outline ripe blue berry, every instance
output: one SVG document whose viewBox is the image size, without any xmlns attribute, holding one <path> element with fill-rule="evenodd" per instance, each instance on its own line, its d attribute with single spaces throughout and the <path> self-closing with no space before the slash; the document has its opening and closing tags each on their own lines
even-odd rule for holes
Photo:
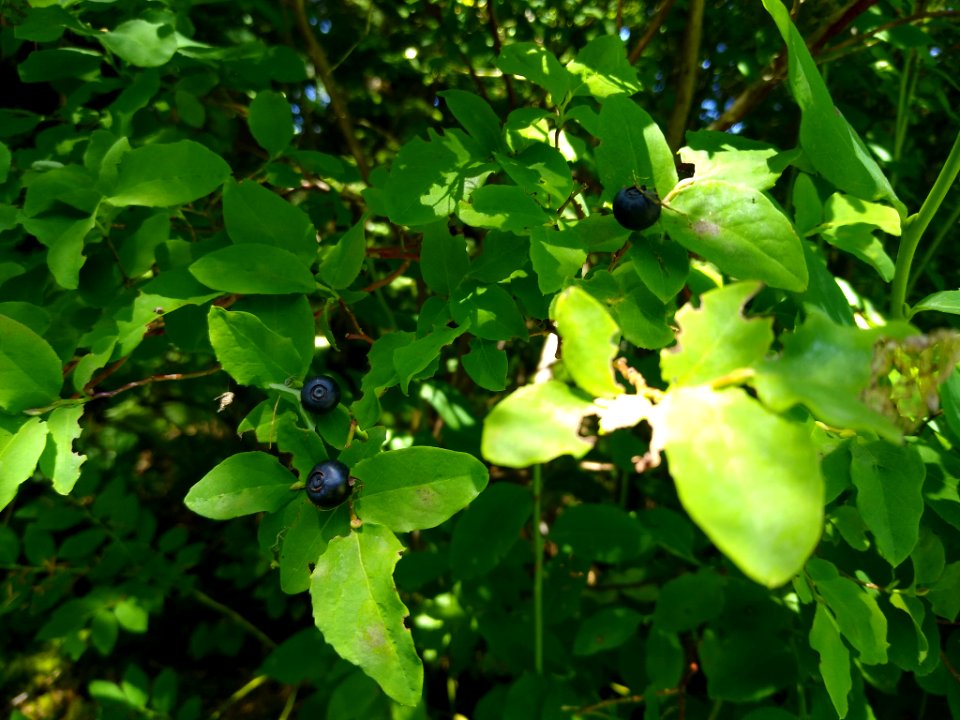
<svg viewBox="0 0 960 720">
<path fill-rule="evenodd" d="M 621 226 L 631 230 L 643 230 L 655 224 L 661 215 L 661 207 L 654 193 L 650 193 L 643 187 L 631 186 L 623 188 L 616 195 L 613 204 L 613 212 L 616 219 Z"/>
<path fill-rule="evenodd" d="M 352 485 L 350 481 L 350 469 L 343 463 L 336 460 L 326 460 L 314 466 L 307 478 L 306 487 L 308 498 L 321 509 L 327 510 L 332 509 L 342 504 L 350 495 L 352 491 Z"/>
<path fill-rule="evenodd" d="M 336 407 L 340 400 L 341 394 L 339 386 L 335 379 L 325 374 L 308 380 L 304 385 L 301 391 L 301 405 L 309 411 L 317 413 L 326 413 Z"/>
</svg>

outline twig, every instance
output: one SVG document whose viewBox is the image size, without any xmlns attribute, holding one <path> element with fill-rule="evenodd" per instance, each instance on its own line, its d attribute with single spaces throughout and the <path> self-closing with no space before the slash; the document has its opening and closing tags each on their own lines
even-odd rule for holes
<svg viewBox="0 0 960 720">
<path fill-rule="evenodd" d="M 676 0 L 664 0 L 658 8 L 654 17 L 648 25 L 646 30 L 630 52 L 628 58 L 630 64 L 635 64 L 652 40 L 662 26 L 669 12 Z"/>
<path fill-rule="evenodd" d="M 277 648 L 277 643 L 270 638 L 261 630 L 233 609 L 215 600 L 202 591 L 194 589 L 190 594 L 192 596 L 202 604 L 218 612 L 231 620 L 240 627 L 257 639 L 270 650 Z"/>
<path fill-rule="evenodd" d="M 357 162 L 358 170 L 364 182 L 368 181 L 369 168 L 366 158 L 356 136 L 349 111 L 333 76 L 333 70 L 324 50 L 317 40 L 306 14 L 305 0 L 290 0 L 295 14 L 298 28 L 306 43 L 308 56 L 316 69 L 327 93 L 339 127 L 345 139 L 351 154 Z"/>
<path fill-rule="evenodd" d="M 686 29 L 683 40 L 682 57 L 677 80 L 676 96 L 666 135 L 667 142 L 672 151 L 677 151 L 682 144 L 693 100 L 699 64 L 705 6 L 704 0 L 690 0 Z"/>
<path fill-rule="evenodd" d="M 398 268 L 397 268 L 388 275 L 374 282 L 362 289 L 362 292 L 373 292 L 392 283 L 395 279 L 403 274 L 409 267 L 411 263 L 411 259 L 405 259 Z"/>
<path fill-rule="evenodd" d="M 371 344 L 375 341 L 363 331 L 359 324 L 355 315 L 346 303 L 340 298 L 339 303 L 340 307 L 347 315 L 356 332 L 354 333 L 349 333 L 345 336 L 349 339 L 357 339 Z"/>
<path fill-rule="evenodd" d="M 207 369 L 190 373 L 176 373 L 155 375 L 150 377 L 128 383 L 116 389 L 93 394 L 90 399 L 97 399 L 111 397 L 129 390 L 156 382 L 161 382 L 192 379 L 212 375 L 221 370 L 220 364 L 217 364 Z"/>
<path fill-rule="evenodd" d="M 500 38 L 499 29 L 494 8 L 495 0 L 488 0 L 486 4 L 487 8 L 487 16 L 488 24 L 492 38 L 494 51 L 497 56 L 501 54 L 502 44 Z M 511 110 L 517 106 L 517 102 L 513 87 L 512 78 L 509 73 L 504 73 L 504 78 Z"/>
</svg>

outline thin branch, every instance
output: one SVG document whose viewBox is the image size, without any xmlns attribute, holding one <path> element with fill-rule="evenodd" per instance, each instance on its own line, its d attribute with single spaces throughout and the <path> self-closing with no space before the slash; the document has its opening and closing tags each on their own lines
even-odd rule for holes
<svg viewBox="0 0 960 720">
<path fill-rule="evenodd" d="M 324 50 L 317 40 L 306 13 L 305 0 L 290 0 L 294 11 L 298 28 L 306 44 L 307 54 L 315 68 L 328 95 L 338 125 L 346 141 L 349 151 L 356 161 L 361 178 L 366 182 L 369 174 L 369 166 L 363 151 L 356 137 L 351 117 L 346 104 L 333 76 L 333 69 Z"/>
<path fill-rule="evenodd" d="M 494 53 L 498 56 L 501 54 L 502 44 L 500 37 L 500 32 L 494 7 L 495 0 L 486 0 L 488 26 L 492 37 Z M 517 102 L 512 81 L 512 76 L 508 73 L 504 73 L 503 77 L 505 81 L 509 102 L 511 109 L 517 107 Z"/>
<path fill-rule="evenodd" d="M 664 0 L 658 8 L 654 17 L 648 25 L 646 30 L 630 52 L 628 58 L 630 64 L 635 64 L 662 26 L 671 8 L 675 4 L 676 0 Z"/>
<path fill-rule="evenodd" d="M 705 4 L 705 0 L 690 0 L 688 17 L 683 43 L 682 58 L 678 75 L 676 96 L 666 135 L 667 142 L 672 151 L 678 150 L 682 145 L 693 101 L 700 61 L 699 60 L 701 45 Z"/>
<path fill-rule="evenodd" d="M 364 292 L 373 292 L 392 283 L 395 279 L 403 274 L 409 267 L 411 263 L 411 259 L 406 259 L 396 269 L 386 276 L 376 281 L 361 290 Z"/>
<path fill-rule="evenodd" d="M 339 303 L 340 307 L 347 315 L 356 332 L 354 333 L 349 333 L 346 335 L 347 339 L 356 339 L 361 340 L 370 344 L 373 344 L 374 340 L 362 330 L 355 315 L 347 304 L 340 298 Z"/>
<path fill-rule="evenodd" d="M 161 382 L 192 379 L 211 375 L 220 371 L 222 367 L 218 364 L 206 369 L 190 373 L 176 373 L 155 375 L 150 377 L 128 383 L 116 389 L 93 394 L 89 399 L 97 399 L 111 397 L 126 391 L 139 387 L 151 384 L 155 382 Z"/>
</svg>

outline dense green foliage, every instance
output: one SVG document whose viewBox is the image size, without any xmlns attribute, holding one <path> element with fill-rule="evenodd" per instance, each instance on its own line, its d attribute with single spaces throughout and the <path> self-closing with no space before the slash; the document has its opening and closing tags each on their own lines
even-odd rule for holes
<svg viewBox="0 0 960 720">
<path fill-rule="evenodd" d="M 935 0 L 612 2 L 528 0 L 365 2 L 24 0 L 0 2 L 0 551 L 0 718 L 540 718 L 591 717 L 698 720 L 960 719 L 960 337 L 960 265 L 949 249 L 958 239 L 960 13 Z M 303 405 L 301 387 L 320 373 L 340 387 L 335 401 Z M 637 219 L 631 232 L 611 212 L 618 190 L 637 187 Z"/>
</svg>

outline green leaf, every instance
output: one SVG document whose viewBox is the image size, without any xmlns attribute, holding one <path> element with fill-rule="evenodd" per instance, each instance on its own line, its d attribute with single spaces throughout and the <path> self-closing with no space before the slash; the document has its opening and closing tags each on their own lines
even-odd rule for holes
<svg viewBox="0 0 960 720">
<path fill-rule="evenodd" d="M 634 636 L 643 619 L 641 614 L 631 609 L 620 607 L 614 607 L 603 609 L 583 620 L 574 639 L 573 656 L 589 656 L 621 646 Z"/>
<path fill-rule="evenodd" d="M 104 47 L 128 63 L 140 67 L 158 67 L 165 64 L 172 59 L 178 48 L 178 42 L 175 30 L 171 25 L 151 22 L 139 18 L 126 21 L 111 31 L 94 35 Z"/>
<path fill-rule="evenodd" d="M 550 529 L 550 540 L 581 559 L 613 564 L 628 562 L 641 554 L 646 538 L 637 519 L 618 507 L 594 503 L 582 503 L 563 511 Z"/>
<path fill-rule="evenodd" d="M 917 313 L 925 311 L 935 311 L 953 314 L 960 314 L 960 291 L 941 291 L 929 295 L 917 303 L 912 309 L 911 316 Z"/>
<path fill-rule="evenodd" d="M 224 370 L 242 385 L 253 385 L 265 388 L 272 383 L 282 384 L 290 378 L 299 377 L 302 365 L 301 357 L 291 340 L 274 332 L 255 316 L 246 312 L 229 311 L 217 306 L 211 306 L 208 316 L 210 339 L 216 355 Z"/>
<path fill-rule="evenodd" d="M 647 288 L 663 303 L 669 303 L 685 285 L 690 271 L 690 263 L 689 254 L 683 246 L 663 236 L 652 237 L 648 235 L 632 244 L 627 253 L 627 257 L 632 263 L 634 269 Z"/>
<path fill-rule="evenodd" d="M 92 76 L 98 72 L 104 57 L 95 51 L 76 48 L 57 48 L 45 50 L 33 50 L 17 68 L 18 74 L 24 83 L 48 82 L 65 78 L 79 78 L 85 76 Z"/>
<path fill-rule="evenodd" d="M 920 519 L 924 509 L 924 502 L 921 492 L 925 475 L 925 466 L 916 448 L 907 445 L 899 446 L 880 441 L 868 443 L 855 443 L 852 447 L 851 477 L 857 489 L 857 507 L 876 541 L 878 553 L 895 568 L 911 554 L 919 539 Z"/>
<path fill-rule="evenodd" d="M 357 665 L 380 685 L 386 694 L 402 705 L 415 705 L 420 702 L 423 684 L 423 669 L 410 634 L 403 621 L 408 612 L 398 595 L 392 579 L 393 572 L 403 547 L 389 529 L 367 522 L 359 531 L 332 540 L 318 562 L 311 578 L 310 591 L 315 622 L 327 641 L 342 658 Z"/>
<path fill-rule="evenodd" d="M 0 509 L 5 508 L 14 498 L 20 485 L 32 476 L 46 444 L 48 429 L 46 424 L 35 416 L 23 423 L 12 436 L 0 436 Z"/>
<path fill-rule="evenodd" d="M 309 590 L 311 570 L 325 551 L 330 540 L 335 537 L 348 535 L 350 531 L 349 509 L 346 504 L 330 512 L 323 512 L 313 505 L 304 492 L 284 509 L 283 522 L 284 530 L 279 558 L 281 589 L 288 594 L 296 594 Z"/>
<path fill-rule="evenodd" d="M 664 200 L 667 204 L 660 220 L 672 239 L 716 265 L 721 271 L 743 280 L 761 280 L 772 286 L 799 292 L 807 287 L 808 275 L 801 241 L 791 223 L 764 194 L 752 188 L 719 180 L 692 180 L 680 185 Z"/>
<path fill-rule="evenodd" d="M 384 189 L 388 216 L 395 223 L 403 225 L 421 225 L 446 217 L 455 211 L 464 193 L 466 183 L 486 173 L 465 142 L 467 136 L 448 130 L 443 136 L 433 136 L 429 142 L 416 139 L 404 145 L 395 157 Z"/>
<path fill-rule="evenodd" d="M 740 389 L 731 389 L 715 392 L 706 386 L 671 388 L 652 419 L 655 447 L 665 448 L 681 503 L 694 521 L 720 549 L 750 578 L 771 588 L 788 582 L 801 568 L 814 549 L 822 531 L 824 486 L 817 451 L 806 426 L 788 421 L 770 412 Z"/>
<path fill-rule="evenodd" d="M 450 542 L 450 564 L 455 578 L 463 580 L 485 575 L 495 568 L 518 540 L 522 529 L 529 519 L 532 511 L 532 498 L 528 489 L 514 484 L 501 482 L 491 485 L 476 498 L 459 518 Z"/>
<path fill-rule="evenodd" d="M 478 338 L 472 338 L 470 342 L 470 352 L 461 357 L 461 362 L 468 375 L 476 384 L 485 389 L 497 392 L 504 390 L 506 386 L 506 375 L 508 367 L 508 358 L 505 350 L 498 348 L 496 343 Z"/>
<path fill-rule="evenodd" d="M 536 227 L 531 229 L 530 246 L 530 255 L 532 264 L 537 276 L 538 287 L 543 295 L 549 295 L 559 290 L 576 276 L 582 268 L 588 253 L 580 244 L 579 240 L 574 233 L 555 230 L 547 227 Z"/>
<path fill-rule="evenodd" d="M 425 282 L 436 293 L 447 296 L 457 287 L 469 271 L 470 263 L 463 237 L 452 237 L 445 223 L 434 223 L 424 227 L 420 256 L 420 267 Z"/>
<path fill-rule="evenodd" d="M 24 228 L 48 248 L 47 263 L 53 276 L 59 285 L 65 289 L 74 290 L 79 287 L 79 273 L 87 258 L 83 253 L 86 237 L 95 226 L 96 218 L 92 215 L 79 218 L 73 215 L 45 214 L 37 217 L 23 219 L 22 223 Z"/>
<path fill-rule="evenodd" d="M 834 564 L 813 557 L 807 564 L 807 571 L 818 592 L 834 615 L 841 633 L 859 653 L 861 661 L 868 666 L 887 663 L 887 622 L 873 595 L 853 581 L 840 576 Z"/>
<path fill-rule="evenodd" d="M 41 337 L 28 327 L 4 315 L 0 315 L 0 409 L 15 414 L 30 408 L 44 406 L 57 398 L 63 383 L 63 373 L 61 361 L 51 346 Z"/>
<path fill-rule="evenodd" d="M 234 243 L 254 243 L 272 245 L 294 254 L 308 267 L 316 260 L 318 248 L 315 228 L 307 215 L 299 208 L 291 204 L 275 193 L 254 182 L 248 181 L 240 183 L 230 180 L 224 185 L 223 202 L 223 214 L 227 232 Z"/>
<path fill-rule="evenodd" d="M 595 411 L 594 404 L 559 381 L 549 381 L 544 383 L 528 385 L 517 390 L 495 406 L 485 419 L 482 440 L 482 455 L 490 462 L 502 466 L 520 468 L 549 461 L 566 454 L 580 459 L 591 449 L 592 443 L 578 435 L 582 419 Z"/>
<path fill-rule="evenodd" d="M 664 198 L 674 187 L 678 181 L 673 155 L 660 129 L 646 112 L 626 95 L 614 95 L 604 100 L 600 113 L 600 126 L 597 136 L 601 143 L 596 151 L 597 164 L 605 195 L 610 198 L 623 187 L 636 184 L 653 185 L 660 198 Z"/>
<path fill-rule="evenodd" d="M 447 90 L 436 93 L 444 99 L 450 111 L 467 132 L 475 139 L 482 150 L 487 154 L 492 154 L 503 146 L 502 132 L 499 119 L 487 102 L 475 94 L 460 90 Z"/>
<path fill-rule="evenodd" d="M 552 313 L 562 344 L 562 353 L 564 365 L 577 384 L 584 390 L 595 397 L 612 397 L 621 393 L 623 389 L 615 380 L 612 362 L 618 351 L 620 335 L 618 326 L 600 301 L 579 287 L 570 287 L 557 297 Z"/>
<path fill-rule="evenodd" d="M 352 470 L 352 474 L 363 483 L 362 489 L 354 503 L 357 515 L 365 522 L 380 524 L 398 532 L 435 527 L 469 504 L 488 484 L 488 471 L 480 461 L 467 454 L 435 447 L 412 447 L 378 454 L 359 462 Z"/>
<path fill-rule="evenodd" d="M 512 180 L 527 194 L 531 196 L 542 208 L 560 207 L 568 198 L 573 188 L 573 180 L 570 167 L 563 155 L 558 149 L 542 143 L 534 143 L 514 157 L 496 152 L 495 157 L 498 163 Z"/>
<path fill-rule="evenodd" d="M 790 89 L 801 110 L 800 142 L 806 156 L 822 176 L 841 189 L 863 199 L 872 200 L 884 198 L 896 204 L 900 204 L 890 184 L 856 132 L 837 110 L 804 40 L 792 22 L 787 9 L 780 0 L 763 0 L 763 4 L 774 20 L 787 46 L 788 73 Z"/>
<path fill-rule="evenodd" d="M 709 178 L 729 181 L 734 184 L 745 185 L 761 191 L 770 189 L 775 185 L 783 170 L 783 163 L 777 161 L 779 152 L 776 148 L 725 132 L 711 131 L 694 131 L 686 133 L 687 147 L 681 148 L 679 154 L 682 162 L 695 165 L 695 179 L 700 180 Z"/>
<path fill-rule="evenodd" d="M 251 133 L 258 144 L 262 147 L 272 156 L 277 155 L 289 145 L 294 135 L 294 129 L 292 113 L 290 105 L 284 96 L 277 92 L 266 90 L 258 93 L 249 106 L 248 123 Z"/>
<path fill-rule="evenodd" d="M 256 243 L 244 243 L 239 245 L 229 245 L 205 254 L 189 266 L 189 271 L 195 278 L 208 287 L 225 292 L 244 294 L 277 294 L 310 293 L 316 289 L 316 282 L 307 265 L 295 255 L 272 245 Z"/>
<path fill-rule="evenodd" d="M 260 512 L 272 512 L 278 510 L 296 497 L 290 488 L 296 480 L 288 469 L 283 467 L 275 457 L 262 452 L 247 452 L 232 455 L 211 470 L 189 490 L 185 498 L 185 503 L 193 512 L 208 518 L 222 520 Z"/>
<path fill-rule="evenodd" d="M 810 634 L 810 645 L 820 655 L 819 671 L 839 718 L 845 718 L 848 711 L 848 696 L 852 686 L 849 652 L 843 642 L 834 617 L 822 604 L 818 602 Z"/>
<path fill-rule="evenodd" d="M 523 233 L 534 227 L 542 226 L 549 221 L 549 217 L 535 200 L 519 187 L 511 185 L 488 185 L 477 188 L 470 196 L 469 202 L 461 200 L 457 212 L 459 218 L 467 225 L 510 232 Z"/>
<path fill-rule="evenodd" d="M 951 622 L 955 622 L 957 617 L 960 613 L 960 562 L 955 562 L 947 565 L 939 580 L 931 587 L 928 596 L 934 611 L 939 616 L 945 618 Z"/>
<path fill-rule="evenodd" d="M 515 42 L 504 47 L 497 60 L 497 67 L 504 72 L 524 77 L 546 89 L 552 97 L 553 104 L 557 105 L 563 101 L 566 94 L 571 91 L 575 80 L 551 52 L 539 44 L 531 42 Z"/>
<path fill-rule="evenodd" d="M 464 327 L 451 328 L 447 327 L 442 327 L 408 345 L 398 349 L 394 355 L 394 361 L 401 389 L 404 394 L 408 393 L 410 381 L 420 373 L 425 370 L 438 359 L 443 348 L 449 345 L 468 329 Z"/>
<path fill-rule="evenodd" d="M 132 150 L 125 154 L 120 161 L 117 180 L 108 199 L 115 206 L 135 205 L 153 207 L 165 207 L 192 202 L 213 192 L 226 180 L 230 173 L 230 167 L 221 157 L 204 146 L 188 139 L 166 144 L 152 144 Z"/>
<path fill-rule="evenodd" d="M 454 319 L 460 326 L 469 326 L 471 333 L 477 337 L 488 340 L 506 340 L 514 337 L 527 338 L 526 324 L 512 296 L 499 285 L 484 285 L 472 287 L 460 285 L 451 300 L 450 309 Z"/>
<path fill-rule="evenodd" d="M 772 318 L 746 319 L 742 313 L 747 301 L 761 289 L 757 283 L 739 283 L 703 293 L 699 309 L 688 303 L 675 316 L 680 329 L 677 346 L 660 352 L 663 378 L 673 385 L 696 385 L 710 382 L 741 369 L 749 367 L 763 359 L 773 341 Z"/>
<path fill-rule="evenodd" d="M 577 88 L 575 94 L 579 95 L 588 93 L 594 97 L 602 99 L 617 94 L 633 95 L 643 89 L 635 69 L 628 59 L 625 45 L 617 36 L 601 34 L 593 39 L 577 53 L 576 58 L 567 65 L 567 70 L 582 82 L 583 86 Z"/>
<path fill-rule="evenodd" d="M 50 415 L 47 421 L 50 439 L 55 449 L 55 454 L 49 474 L 53 482 L 54 489 L 62 495 L 69 494 L 80 477 L 80 468 L 87 456 L 73 452 L 73 442 L 80 436 L 82 429 L 79 424 L 79 420 L 85 410 L 83 404 L 72 407 L 63 407 L 55 409 Z"/>
<path fill-rule="evenodd" d="M 364 229 L 366 220 L 362 219 L 341 236 L 336 245 L 328 251 L 318 270 L 318 275 L 326 284 L 335 289 L 341 290 L 348 287 L 359 275 L 365 259 L 366 239 Z"/>
<path fill-rule="evenodd" d="M 782 413 L 796 404 L 803 404 L 819 419 L 834 427 L 870 431 L 894 442 L 899 441 L 901 433 L 891 421 L 870 409 L 860 398 L 870 382 L 873 348 L 878 336 L 876 332 L 838 325 L 830 321 L 822 311 L 809 308 L 807 320 L 792 334 L 784 334 L 782 341 L 784 349 L 780 357 L 759 363 L 756 367 L 755 385 L 762 402 Z"/>
</svg>

